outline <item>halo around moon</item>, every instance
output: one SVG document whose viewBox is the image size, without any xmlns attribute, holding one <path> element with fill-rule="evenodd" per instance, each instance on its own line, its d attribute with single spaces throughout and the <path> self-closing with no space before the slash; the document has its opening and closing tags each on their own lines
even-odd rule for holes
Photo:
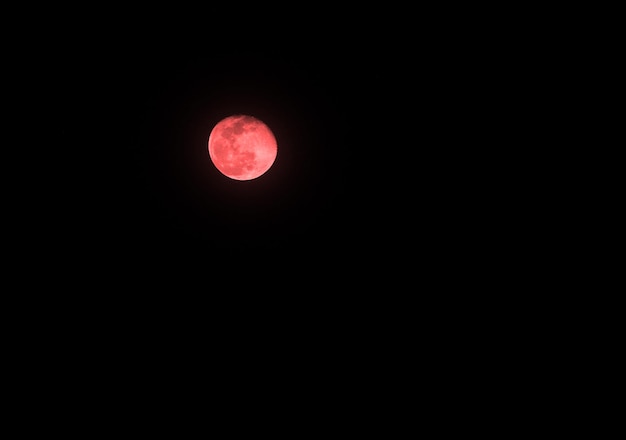
<svg viewBox="0 0 626 440">
<path fill-rule="evenodd" d="M 210 159 L 218 170 L 227 177 L 237 180 L 251 180 L 259 177 L 267 172 L 274 164 L 277 154 L 277 142 L 275 136 L 266 124 L 253 116 L 245 115 L 234 115 L 225 118 L 218 122 L 210 133 L 208 141 L 208 148 Z"/>
</svg>

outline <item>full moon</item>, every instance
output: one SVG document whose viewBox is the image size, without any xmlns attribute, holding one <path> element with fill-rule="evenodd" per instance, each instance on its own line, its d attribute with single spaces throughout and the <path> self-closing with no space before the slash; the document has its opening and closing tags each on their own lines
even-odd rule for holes
<svg viewBox="0 0 626 440">
<path fill-rule="evenodd" d="M 274 163 L 277 155 L 277 143 L 274 135 L 267 125 L 255 117 L 247 115 L 235 115 L 224 118 L 216 124 L 209 135 L 208 144 L 208 150 L 211 161 L 221 173 L 230 178 L 237 180 L 252 180 L 266 173 Z"/>
</svg>

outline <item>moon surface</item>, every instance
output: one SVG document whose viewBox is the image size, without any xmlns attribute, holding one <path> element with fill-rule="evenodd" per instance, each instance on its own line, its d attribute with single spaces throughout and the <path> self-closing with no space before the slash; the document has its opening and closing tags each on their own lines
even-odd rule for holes
<svg viewBox="0 0 626 440">
<path fill-rule="evenodd" d="M 227 177 L 237 180 L 252 180 L 266 173 L 274 163 L 277 155 L 277 142 L 273 133 L 265 123 L 255 117 L 247 115 L 234 115 L 225 118 L 216 124 L 209 135 L 208 148 L 210 159 L 219 171 Z"/>
</svg>

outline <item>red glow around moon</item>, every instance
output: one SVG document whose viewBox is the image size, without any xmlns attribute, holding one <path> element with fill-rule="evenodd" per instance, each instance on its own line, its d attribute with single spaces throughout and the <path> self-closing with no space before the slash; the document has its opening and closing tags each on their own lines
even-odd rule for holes
<svg viewBox="0 0 626 440">
<path fill-rule="evenodd" d="M 277 142 L 272 132 L 266 124 L 254 117 L 246 115 L 234 115 L 221 120 L 211 131 L 208 142 L 209 155 L 213 163 L 220 172 L 230 178 L 237 180 L 250 180 L 265 174 L 273 164 L 277 155 Z"/>
</svg>

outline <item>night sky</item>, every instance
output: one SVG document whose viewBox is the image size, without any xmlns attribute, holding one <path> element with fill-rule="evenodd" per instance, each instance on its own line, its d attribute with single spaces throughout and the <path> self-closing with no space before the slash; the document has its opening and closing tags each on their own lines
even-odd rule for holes
<svg viewBox="0 0 626 440">
<path fill-rule="evenodd" d="M 518 105 L 531 87 L 511 74 L 525 69 L 501 32 L 446 4 L 436 11 L 381 7 L 338 10 L 315 3 L 275 11 L 251 10 L 237 2 L 220 11 L 211 3 L 198 10 L 152 5 L 149 10 L 75 10 L 52 5 L 21 30 L 31 46 L 13 45 L 21 60 L 10 65 L 21 81 L 7 82 L 29 114 L 20 136 L 27 160 L 9 189 L 19 205 L 4 214 L 19 224 L 4 231 L 17 246 L 7 254 L 18 281 L 6 284 L 21 307 L 4 307 L 16 323 L 8 336 L 21 351 L 29 386 L 53 387 L 49 407 L 58 408 L 57 396 L 68 396 L 72 383 L 83 394 L 74 400 L 87 412 L 113 418 L 124 411 L 142 425 L 162 429 L 154 414 L 182 412 L 185 420 L 172 426 L 177 436 L 191 418 L 206 421 L 209 403 L 233 418 L 233 428 L 249 422 L 237 412 L 242 402 L 263 410 L 274 396 L 282 402 L 273 416 L 311 427 L 331 413 L 369 430 L 368 410 L 386 438 L 399 417 L 414 422 L 414 407 L 404 402 L 431 389 L 434 397 L 423 401 L 436 412 L 451 402 L 468 409 L 463 400 L 485 395 L 483 385 L 520 361 L 513 335 L 527 330 L 526 322 L 509 332 L 527 299 L 509 293 L 525 284 L 536 260 L 517 250 L 533 246 L 532 225 L 542 225 L 543 219 L 524 210 L 511 184 L 519 159 L 531 159 L 527 130 L 535 115 Z M 266 174 L 249 182 L 224 177 L 210 162 L 206 141 L 215 123 L 232 114 L 249 114 L 267 123 L 278 141 L 278 158 Z M 82 403 L 95 397 L 107 406 L 104 412 Z M 517 185 L 531 185 L 535 176 L 523 171 Z M 303 399 L 316 405 L 311 412 L 296 404 Z M 109 419 L 93 426 L 111 426 Z M 504 16 L 497 26 L 508 27 Z"/>
</svg>

